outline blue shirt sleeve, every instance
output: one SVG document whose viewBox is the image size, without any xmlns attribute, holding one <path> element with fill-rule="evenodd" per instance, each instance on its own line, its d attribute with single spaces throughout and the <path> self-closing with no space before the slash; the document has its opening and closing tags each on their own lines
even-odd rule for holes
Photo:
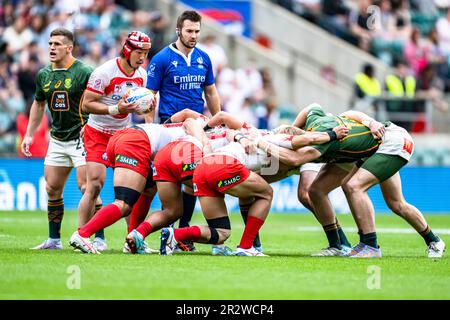
<svg viewBox="0 0 450 320">
<path fill-rule="evenodd" d="M 156 54 L 152 59 L 147 68 L 147 88 L 151 90 L 158 91 L 159 91 L 161 86 L 165 70 L 163 57 L 164 56 Z"/>
<path fill-rule="evenodd" d="M 205 82 L 205 86 L 209 86 L 215 83 L 214 75 L 212 67 L 212 63 L 208 55 L 206 53 L 205 56 L 207 60 L 208 64 L 206 76 Z"/>
</svg>

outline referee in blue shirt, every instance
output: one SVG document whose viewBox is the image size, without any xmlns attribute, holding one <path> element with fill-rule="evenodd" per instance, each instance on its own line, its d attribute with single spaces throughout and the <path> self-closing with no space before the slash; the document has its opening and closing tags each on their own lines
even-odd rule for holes
<svg viewBox="0 0 450 320">
<path fill-rule="evenodd" d="M 148 66 L 147 88 L 160 94 L 159 109 L 158 115 L 161 123 L 166 122 L 173 114 L 187 108 L 203 114 L 205 102 L 203 98 L 203 93 L 209 110 L 212 115 L 220 111 L 220 99 L 216 88 L 211 60 L 206 52 L 196 48 L 201 26 L 201 16 L 195 11 L 185 11 L 177 18 L 176 31 L 178 37 L 175 43 L 171 43 L 154 56 Z M 195 206 L 196 197 L 192 195 L 192 189 L 189 194 L 185 188 L 183 194 L 183 215 L 179 223 L 179 228 L 189 226 Z M 188 251 L 195 250 L 192 243 L 186 243 L 179 246 L 181 250 Z"/>
</svg>

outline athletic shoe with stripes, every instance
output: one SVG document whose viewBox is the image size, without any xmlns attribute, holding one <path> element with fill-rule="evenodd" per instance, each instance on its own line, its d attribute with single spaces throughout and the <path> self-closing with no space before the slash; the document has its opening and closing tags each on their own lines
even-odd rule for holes
<svg viewBox="0 0 450 320">
<path fill-rule="evenodd" d="M 78 231 L 75 231 L 71 237 L 69 243 L 71 246 L 82 251 L 84 253 L 101 254 L 95 248 L 92 244 L 89 238 L 84 238 L 79 235 Z"/>
</svg>

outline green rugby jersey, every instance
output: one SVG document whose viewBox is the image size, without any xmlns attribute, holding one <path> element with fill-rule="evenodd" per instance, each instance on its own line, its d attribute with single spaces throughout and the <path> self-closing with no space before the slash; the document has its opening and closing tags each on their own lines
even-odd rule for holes
<svg viewBox="0 0 450 320">
<path fill-rule="evenodd" d="M 67 141 L 77 139 L 81 128 L 87 120 L 88 114 L 81 111 L 81 105 L 84 91 L 87 85 L 88 80 L 93 70 L 91 67 L 78 60 L 74 60 L 67 68 L 61 69 L 54 69 L 51 64 L 40 70 L 37 75 L 36 80 L 36 86 L 35 101 L 46 101 L 50 111 L 52 118 L 51 136 L 56 139 L 62 141 Z"/>
<path fill-rule="evenodd" d="M 345 125 L 349 130 L 348 135 L 340 140 L 335 140 L 324 144 L 312 146 L 320 151 L 322 156 L 314 162 L 351 162 L 368 157 L 375 153 L 382 141 L 374 139 L 369 128 L 358 122 L 343 117 L 335 116 L 327 116 L 320 106 L 312 107 L 308 113 L 305 128 L 308 131 L 315 131 L 324 132 L 340 125 Z"/>
</svg>

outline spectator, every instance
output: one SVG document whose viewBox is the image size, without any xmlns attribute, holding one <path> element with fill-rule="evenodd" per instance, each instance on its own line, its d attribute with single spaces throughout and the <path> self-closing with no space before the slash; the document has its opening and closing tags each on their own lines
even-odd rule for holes
<svg viewBox="0 0 450 320">
<path fill-rule="evenodd" d="M 235 74 L 238 87 L 239 87 L 242 92 L 243 97 L 249 97 L 258 102 L 262 99 L 263 87 L 262 77 L 258 70 L 256 66 L 256 61 L 250 57 L 245 65 L 245 67 L 237 69 Z"/>
<path fill-rule="evenodd" d="M 448 56 L 450 55 L 450 7 L 449 7 L 446 12 L 446 16 L 442 17 L 437 21 L 436 26 L 437 31 L 439 36 L 439 42 L 440 46 L 444 53 Z"/>
<path fill-rule="evenodd" d="M 428 61 L 427 54 L 428 56 L 428 49 L 423 42 L 421 38 L 420 30 L 416 28 L 413 28 L 409 41 L 406 44 L 404 50 L 404 56 L 409 65 L 413 71 L 416 77 L 420 76 L 420 75 L 427 65 Z"/>
<path fill-rule="evenodd" d="M 348 7 L 345 5 L 343 0 L 322 0 L 322 11 L 323 17 L 320 22 L 320 25 L 325 29 L 331 33 L 341 38 L 348 39 L 348 31 L 347 29 L 348 15 L 350 11 Z"/>
<path fill-rule="evenodd" d="M 227 63 L 227 57 L 224 50 L 220 45 L 216 43 L 216 39 L 213 34 L 209 34 L 204 37 L 202 42 L 198 44 L 198 47 L 206 52 L 209 56 L 211 60 L 213 68 L 214 75 L 217 75 L 224 67 Z"/>
<path fill-rule="evenodd" d="M 353 36 L 357 39 L 357 43 L 360 48 L 366 51 L 369 51 L 369 46 L 374 34 L 370 26 L 369 20 L 372 14 L 370 13 L 368 9 L 372 2 L 371 0 L 361 0 L 357 11 L 355 10 L 351 11 L 349 18 L 349 24 L 350 30 Z"/>
<path fill-rule="evenodd" d="M 449 110 L 449 106 L 447 102 L 443 100 L 443 89 L 444 85 L 440 79 L 436 77 L 436 73 L 435 68 L 431 65 L 427 65 L 424 69 L 422 73 L 417 82 L 417 97 L 423 98 L 430 99 L 433 105 L 437 109 L 442 112 L 446 112 Z"/>
<path fill-rule="evenodd" d="M 354 87 L 355 89 L 355 98 L 362 99 L 368 97 L 372 98 L 377 97 L 381 95 L 381 87 L 379 82 L 375 76 L 374 65 L 368 63 L 363 66 L 362 72 L 356 74 Z"/>
<path fill-rule="evenodd" d="M 407 63 L 403 60 L 397 60 L 394 65 L 395 69 L 393 74 L 387 75 L 385 79 L 385 86 L 389 94 L 395 97 L 414 97 L 416 89 L 416 81 L 414 77 L 408 74 L 409 69 Z"/>
<path fill-rule="evenodd" d="M 446 55 L 439 44 L 439 36 L 437 30 L 433 29 L 430 33 L 427 40 L 428 40 L 427 44 L 428 48 L 428 59 L 429 63 L 433 65 L 436 69 L 436 73 L 439 78 L 443 81 L 444 87 L 444 92 L 450 91 L 450 69 L 448 64 Z"/>
<path fill-rule="evenodd" d="M 159 52 L 170 40 L 167 35 L 168 27 L 169 25 L 167 20 L 164 16 L 160 11 L 156 11 L 150 14 L 150 36 L 152 41 L 152 45 L 147 59 L 151 60 L 155 54 Z"/>
<path fill-rule="evenodd" d="M 7 43 L 8 49 L 8 54 L 13 55 L 17 53 L 30 43 L 33 39 L 33 35 L 31 31 L 27 27 L 26 21 L 22 16 L 18 16 L 14 22 L 14 24 L 6 28 L 3 35 L 3 40 Z"/>
</svg>

